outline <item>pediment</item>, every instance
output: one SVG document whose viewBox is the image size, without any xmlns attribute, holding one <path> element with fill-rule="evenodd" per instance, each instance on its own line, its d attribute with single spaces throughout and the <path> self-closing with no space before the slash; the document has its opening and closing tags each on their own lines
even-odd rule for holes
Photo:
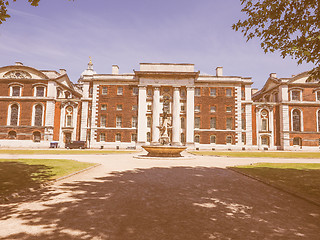
<svg viewBox="0 0 320 240">
<path fill-rule="evenodd" d="M 12 66 L 8 66 L 0 68 L 0 78 L 11 79 L 32 79 L 39 80 L 48 79 L 48 78 L 45 74 L 38 70 L 31 67 L 23 66 L 18 66 L 14 65 Z"/>
<path fill-rule="evenodd" d="M 269 90 L 274 88 L 278 86 L 279 84 L 279 82 L 274 78 L 269 78 L 262 89 L 261 90 L 260 92 L 265 92 L 269 91 Z"/>
</svg>

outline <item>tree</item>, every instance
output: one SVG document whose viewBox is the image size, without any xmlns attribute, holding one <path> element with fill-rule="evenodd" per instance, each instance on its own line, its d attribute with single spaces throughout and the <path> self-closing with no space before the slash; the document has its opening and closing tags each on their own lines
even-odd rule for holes
<svg viewBox="0 0 320 240">
<path fill-rule="evenodd" d="M 9 0 L 0 0 L 0 24 L 1 24 L 5 21 L 6 21 L 7 18 L 10 18 L 10 16 L 7 11 L 7 6 L 9 6 Z M 38 6 L 40 0 L 28 0 L 29 3 L 33 6 Z M 11 0 L 14 2 L 16 2 L 16 0 Z"/>
<path fill-rule="evenodd" d="M 248 41 L 253 38 L 259 38 L 261 41 L 261 47 L 265 53 L 279 51 L 283 58 L 288 56 L 297 60 L 298 65 L 304 62 L 316 65 L 310 72 L 312 78 L 320 79 L 320 8 L 320 0 L 241 0 L 242 10 L 248 17 L 244 20 L 240 20 L 231 27 L 236 31 L 241 31 Z"/>
</svg>

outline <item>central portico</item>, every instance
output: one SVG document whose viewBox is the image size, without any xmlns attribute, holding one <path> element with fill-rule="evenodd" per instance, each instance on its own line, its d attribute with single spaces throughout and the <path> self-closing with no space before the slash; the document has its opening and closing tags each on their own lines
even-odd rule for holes
<svg viewBox="0 0 320 240">
<path fill-rule="evenodd" d="M 160 135 L 158 126 L 160 126 L 164 109 L 168 114 L 168 116 L 172 119 L 171 124 L 172 127 L 169 136 L 173 145 L 180 145 L 182 144 L 193 145 L 194 141 L 194 85 L 195 79 L 199 76 L 199 72 L 194 72 L 194 64 L 181 64 L 159 63 L 140 63 L 140 71 L 135 71 L 135 75 L 138 81 L 139 93 L 138 106 L 138 144 L 143 145 L 151 140 L 151 144 L 157 143 Z"/>
</svg>

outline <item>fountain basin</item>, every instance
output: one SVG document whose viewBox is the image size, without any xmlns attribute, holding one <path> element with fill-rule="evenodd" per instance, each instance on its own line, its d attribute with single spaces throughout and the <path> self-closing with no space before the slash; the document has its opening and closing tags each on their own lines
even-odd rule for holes
<svg viewBox="0 0 320 240">
<path fill-rule="evenodd" d="M 158 145 L 155 145 L 151 146 L 142 146 L 142 148 L 146 150 L 148 153 L 147 157 L 182 157 L 181 154 L 181 152 L 185 150 L 188 147 L 182 146 L 174 146 Z"/>
</svg>

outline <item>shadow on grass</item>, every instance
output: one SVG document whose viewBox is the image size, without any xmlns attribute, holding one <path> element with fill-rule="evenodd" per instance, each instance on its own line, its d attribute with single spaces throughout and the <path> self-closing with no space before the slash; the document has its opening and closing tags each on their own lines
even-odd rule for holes
<svg viewBox="0 0 320 240">
<path fill-rule="evenodd" d="M 60 194 L 69 194 L 69 198 L 59 198 L 57 191 L 49 192 L 43 192 L 34 202 L 42 200 L 43 204 L 39 209 L 26 207 L 18 209 L 19 205 L 13 206 L 4 206 L 0 219 L 6 220 L 13 214 L 31 228 L 39 225 L 40 231 L 37 235 L 25 232 L 5 235 L 5 239 L 73 239 L 156 240 L 168 239 L 172 240 L 231 239 L 317 239 L 319 233 L 320 209 L 315 206 L 242 175 L 226 169 L 174 167 L 172 168 L 156 168 L 122 172 L 116 172 L 106 177 L 98 178 L 93 181 L 86 181 L 67 183 L 60 186 Z M 5 227 L 5 221 L 1 225 Z"/>
<path fill-rule="evenodd" d="M 278 168 L 258 167 L 243 168 L 239 167 L 231 168 L 231 169 L 252 177 L 283 190 L 289 192 L 316 203 L 320 206 L 320 169 L 282 169 Z"/>
<path fill-rule="evenodd" d="M 18 193 L 26 190 L 30 188 L 35 189 L 39 188 L 43 182 L 47 181 L 53 176 L 50 170 L 52 168 L 44 165 L 29 165 L 24 163 L 11 161 L 9 162 L 0 162 L 0 199 L 7 197 L 14 193 Z"/>
</svg>

